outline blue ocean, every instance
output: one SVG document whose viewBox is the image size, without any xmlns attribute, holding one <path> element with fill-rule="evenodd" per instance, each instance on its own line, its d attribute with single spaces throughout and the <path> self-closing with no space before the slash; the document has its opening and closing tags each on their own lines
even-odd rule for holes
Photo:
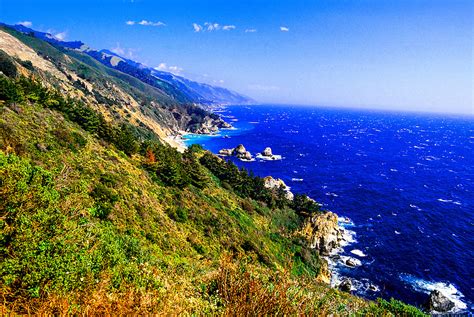
<svg viewBox="0 0 474 317">
<path fill-rule="evenodd" d="M 224 148 L 232 148 L 241 143 L 254 155 L 271 146 L 274 154 L 282 155 L 282 160 L 245 162 L 232 159 L 238 166 L 242 166 L 260 176 L 270 175 L 283 179 L 293 192 L 304 193 L 323 204 L 323 208 L 334 212 L 351 220 L 345 227 L 354 232 L 354 242 L 345 247 L 341 255 L 358 259 L 362 265 L 352 268 L 336 262 L 335 269 L 339 277 L 350 277 L 357 288 L 356 293 L 367 298 L 395 298 L 419 306 L 423 304 L 431 290 L 438 289 L 454 301 L 458 311 L 474 311 L 474 117 L 389 112 L 312 107 L 259 105 L 255 106 L 230 106 L 220 110 L 219 114 L 236 128 L 222 131 L 216 136 L 187 135 L 186 144 L 197 143 L 215 153 Z M 370 283 L 376 287 L 369 290 Z"/>
</svg>

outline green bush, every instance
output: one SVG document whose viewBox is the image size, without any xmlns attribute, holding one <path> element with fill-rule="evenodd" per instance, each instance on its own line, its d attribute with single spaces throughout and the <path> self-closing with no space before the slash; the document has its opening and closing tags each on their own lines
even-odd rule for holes
<svg viewBox="0 0 474 317">
<path fill-rule="evenodd" d="M 0 72 L 1 72 L 5 75 L 12 78 L 17 76 L 17 69 L 12 58 L 2 50 L 0 50 Z"/>
<path fill-rule="evenodd" d="M 99 182 L 95 187 L 91 193 L 91 197 L 93 197 L 96 203 L 96 204 L 90 211 L 92 215 L 101 219 L 106 219 L 108 215 L 109 215 L 113 208 L 114 203 L 118 200 L 118 196 L 115 190 L 111 188 L 109 188 L 105 185 Z"/>
<path fill-rule="evenodd" d="M 378 298 L 376 302 L 372 302 L 368 307 L 361 312 L 361 315 L 384 316 L 389 312 L 395 316 L 414 317 L 425 317 L 429 316 L 417 308 L 413 306 L 405 304 L 404 303 L 394 299 L 393 298 L 389 301 L 379 298 Z"/>
</svg>

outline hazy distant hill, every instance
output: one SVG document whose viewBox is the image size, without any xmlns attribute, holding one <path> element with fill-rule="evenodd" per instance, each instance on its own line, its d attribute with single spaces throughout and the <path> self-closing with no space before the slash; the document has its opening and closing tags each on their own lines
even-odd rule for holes
<svg viewBox="0 0 474 317">
<path fill-rule="evenodd" d="M 123 57 L 109 50 L 96 50 L 89 47 L 81 41 L 61 41 L 49 33 L 36 31 L 21 25 L 8 26 L 24 33 L 32 34 L 36 37 L 58 46 L 81 51 L 91 56 L 106 66 L 116 69 L 135 77 L 146 83 L 161 89 L 161 88 L 168 89 L 175 98 L 182 102 L 191 102 L 205 104 L 251 104 L 256 102 L 253 99 L 225 88 L 213 86 L 208 84 L 200 83 L 173 74 L 169 72 L 160 71 L 137 62 Z M 179 92 L 172 91 L 177 89 Z"/>
</svg>

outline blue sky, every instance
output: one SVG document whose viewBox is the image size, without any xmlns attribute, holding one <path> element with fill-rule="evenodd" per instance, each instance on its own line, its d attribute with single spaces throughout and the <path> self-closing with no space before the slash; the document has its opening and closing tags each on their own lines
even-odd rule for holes
<svg viewBox="0 0 474 317">
<path fill-rule="evenodd" d="M 466 113 L 473 114 L 473 19 L 474 1 L 460 0 L 380 0 L 272 1 L 256 0 L 186 1 L 182 0 L 154 1 L 149 0 L 51 1 L 0 0 L 0 20 L 6 23 L 28 22 L 35 29 L 49 31 L 68 40 L 81 40 L 95 48 L 108 48 L 151 66 L 179 73 L 189 78 L 227 87 L 251 96 L 261 102 L 380 108 L 384 109 Z"/>
</svg>

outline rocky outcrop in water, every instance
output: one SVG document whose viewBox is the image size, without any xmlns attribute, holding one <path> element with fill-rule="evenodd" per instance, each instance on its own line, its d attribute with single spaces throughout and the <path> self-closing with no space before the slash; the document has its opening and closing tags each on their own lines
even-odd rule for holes
<svg viewBox="0 0 474 317">
<path fill-rule="evenodd" d="M 347 292 L 351 292 L 352 287 L 352 283 L 350 279 L 346 278 L 339 284 L 338 288 L 342 291 Z"/>
<path fill-rule="evenodd" d="M 236 148 L 233 149 L 233 155 L 240 156 L 238 155 L 243 155 L 247 152 L 245 146 L 243 144 L 239 144 Z"/>
<path fill-rule="evenodd" d="M 238 146 L 232 149 L 223 149 L 219 150 L 218 154 L 224 156 L 234 156 L 244 161 L 252 161 L 253 159 L 252 154 L 248 151 L 246 149 L 243 144 L 239 144 Z"/>
<path fill-rule="evenodd" d="M 266 160 L 280 160 L 282 159 L 281 155 L 275 155 L 272 153 L 272 149 L 270 147 L 266 147 L 261 153 L 258 153 L 256 157 L 259 159 Z"/>
<path fill-rule="evenodd" d="M 271 148 L 270 147 L 266 147 L 262 153 L 260 153 L 264 156 L 271 157 L 273 155 L 272 152 Z"/>
<path fill-rule="evenodd" d="M 454 308 L 455 306 L 454 302 L 453 302 L 439 291 L 437 290 L 433 290 L 430 294 L 427 302 L 425 305 L 429 312 L 438 312 L 443 313 L 448 312 Z"/>
</svg>

